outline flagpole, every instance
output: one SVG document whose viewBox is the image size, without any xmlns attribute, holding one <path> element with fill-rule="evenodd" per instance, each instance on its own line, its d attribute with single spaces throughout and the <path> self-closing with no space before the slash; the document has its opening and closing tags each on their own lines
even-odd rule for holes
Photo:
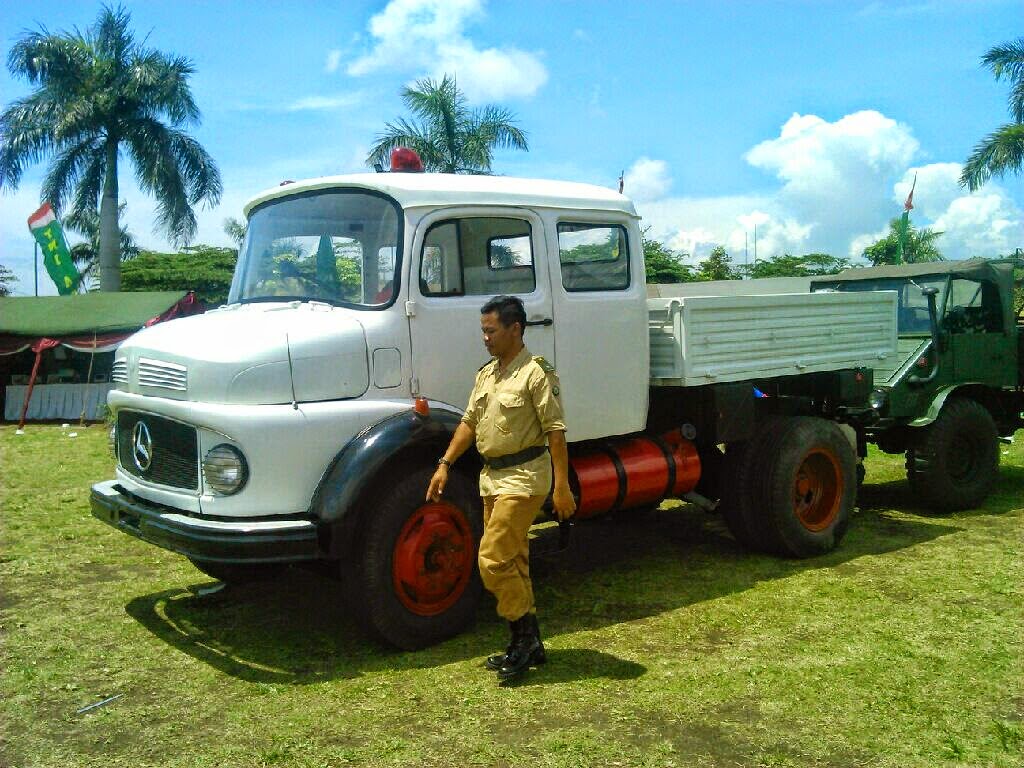
<svg viewBox="0 0 1024 768">
<path fill-rule="evenodd" d="M 38 297 L 38 266 L 39 246 L 38 242 L 34 242 L 34 266 L 35 288 L 35 296 Z"/>
</svg>

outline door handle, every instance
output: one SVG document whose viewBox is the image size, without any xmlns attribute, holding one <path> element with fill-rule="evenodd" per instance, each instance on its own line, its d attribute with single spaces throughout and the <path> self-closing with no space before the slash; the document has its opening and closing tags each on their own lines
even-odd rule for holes
<svg viewBox="0 0 1024 768">
<path fill-rule="evenodd" d="M 526 325 L 529 326 L 549 326 L 553 325 L 553 318 L 543 318 L 545 319 L 528 321 L 527 320 Z"/>
</svg>

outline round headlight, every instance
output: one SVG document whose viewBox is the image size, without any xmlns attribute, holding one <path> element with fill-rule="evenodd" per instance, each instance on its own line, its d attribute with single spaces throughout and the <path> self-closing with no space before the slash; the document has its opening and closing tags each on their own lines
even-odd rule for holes
<svg viewBox="0 0 1024 768">
<path fill-rule="evenodd" d="M 887 394 L 885 390 L 875 389 L 869 394 L 869 405 L 876 411 L 880 411 L 884 408 L 887 398 Z"/>
<path fill-rule="evenodd" d="M 220 444 L 211 449 L 203 459 L 203 474 L 207 486 L 216 493 L 222 495 L 230 495 L 238 492 L 243 488 L 248 478 L 248 471 L 247 464 L 241 452 L 233 446 L 226 444 Z"/>
</svg>

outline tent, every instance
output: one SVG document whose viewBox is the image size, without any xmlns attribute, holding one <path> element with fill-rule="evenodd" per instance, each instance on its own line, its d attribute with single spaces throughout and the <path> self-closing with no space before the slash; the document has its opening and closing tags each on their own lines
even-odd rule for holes
<svg viewBox="0 0 1024 768">
<path fill-rule="evenodd" d="M 105 404 L 106 392 L 110 389 L 109 372 L 113 352 L 126 338 L 142 328 L 174 318 L 202 312 L 203 307 L 192 292 L 125 292 L 121 293 L 94 293 L 46 297 L 0 297 L 0 378 L 10 380 L 5 392 L 4 418 L 12 421 L 20 406 L 20 421 L 22 426 L 31 403 L 33 419 L 96 418 Z M 36 385 L 44 353 L 49 353 L 48 366 L 52 371 L 40 386 Z M 67 362 L 72 359 L 81 363 L 76 367 Z M 30 360 L 32 373 L 27 374 Z"/>
</svg>

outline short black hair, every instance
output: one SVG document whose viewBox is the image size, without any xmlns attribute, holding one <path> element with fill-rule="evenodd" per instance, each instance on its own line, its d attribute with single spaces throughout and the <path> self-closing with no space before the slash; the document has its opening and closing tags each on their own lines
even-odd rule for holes
<svg viewBox="0 0 1024 768">
<path fill-rule="evenodd" d="M 504 327 L 510 327 L 516 322 L 520 323 L 521 332 L 525 336 L 526 322 L 526 314 L 522 300 L 516 296 L 506 295 L 499 295 L 491 299 L 480 308 L 481 315 L 493 313 L 497 313 L 500 321 Z"/>
</svg>

